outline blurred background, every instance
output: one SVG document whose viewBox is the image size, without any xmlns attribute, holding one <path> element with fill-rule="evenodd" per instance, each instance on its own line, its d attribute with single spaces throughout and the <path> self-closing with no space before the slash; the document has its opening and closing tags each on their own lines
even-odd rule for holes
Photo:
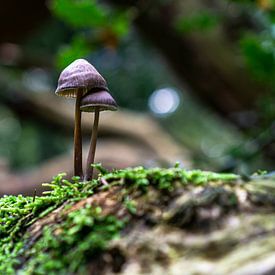
<svg viewBox="0 0 275 275">
<path fill-rule="evenodd" d="M 101 115 L 99 138 L 96 159 L 109 169 L 137 165 L 170 167 L 178 160 L 182 167 L 206 169 L 222 172 L 234 172 L 248 175 L 258 170 L 272 170 L 275 157 L 274 95 L 275 91 L 275 0 L 154 0 L 150 1 L 116 0 L 103 1 L 89 0 L 60 0 L 40 1 L 34 0 L 22 1 L 11 0 L 1 3 L 0 17 L 0 193 L 32 193 L 44 181 L 49 181 L 56 173 L 65 171 L 71 177 L 73 165 L 72 161 L 74 101 L 54 96 L 59 74 L 69 63 L 78 58 L 87 58 L 107 80 L 110 90 L 120 107 L 120 112 L 106 112 Z M 84 164 L 91 131 L 93 118 L 91 114 L 83 114 Z"/>
</svg>

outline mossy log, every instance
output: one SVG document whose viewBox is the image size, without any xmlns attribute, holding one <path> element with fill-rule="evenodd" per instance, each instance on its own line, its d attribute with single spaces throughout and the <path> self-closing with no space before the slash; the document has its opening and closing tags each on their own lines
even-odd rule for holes
<svg viewBox="0 0 275 275">
<path fill-rule="evenodd" d="M 0 201 L 0 274 L 187 274 L 275 274 L 275 219 L 273 211 L 275 210 L 275 180 L 270 176 L 255 176 L 245 181 L 233 174 L 219 174 L 195 170 L 189 171 L 176 167 L 168 169 L 154 168 L 155 169 L 132 168 L 107 173 L 101 166 L 96 165 L 100 172 L 98 179 L 88 182 L 79 182 L 76 177 L 69 181 L 63 179 L 63 175 L 59 175 L 49 184 L 44 184 L 50 189 L 41 196 L 28 197 L 20 196 L 4 196 Z"/>
</svg>

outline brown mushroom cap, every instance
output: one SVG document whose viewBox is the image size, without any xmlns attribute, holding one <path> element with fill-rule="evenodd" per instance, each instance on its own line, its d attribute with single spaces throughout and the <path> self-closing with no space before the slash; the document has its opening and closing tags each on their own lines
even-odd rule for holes
<svg viewBox="0 0 275 275">
<path fill-rule="evenodd" d="M 107 84 L 105 80 L 99 73 L 89 62 L 84 59 L 77 59 L 64 69 L 61 73 L 58 81 L 58 85 L 55 93 L 60 96 L 73 97 L 77 97 L 78 92 L 81 91 L 83 95 L 89 90 L 93 88 L 100 88 L 104 90 L 108 90 L 107 88 Z"/>
<path fill-rule="evenodd" d="M 97 89 L 96 90 L 92 90 L 82 97 L 80 105 L 80 110 L 84 112 L 94 112 L 96 107 L 99 107 L 99 111 L 106 111 L 104 110 L 116 111 L 118 107 L 114 99 L 107 90 Z"/>
</svg>

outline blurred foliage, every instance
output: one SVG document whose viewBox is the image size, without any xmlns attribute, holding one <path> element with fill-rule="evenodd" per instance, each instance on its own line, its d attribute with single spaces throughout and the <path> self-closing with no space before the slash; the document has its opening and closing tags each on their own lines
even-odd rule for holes
<svg viewBox="0 0 275 275">
<path fill-rule="evenodd" d="M 72 26 L 79 27 L 88 27 L 86 26 L 95 27 L 100 27 L 105 24 L 107 18 L 107 14 L 106 10 L 97 5 L 96 1 L 88 0 L 75 1 L 73 0 L 56 0 L 52 2 L 52 9 L 55 14 L 66 22 L 71 24 Z"/>
<path fill-rule="evenodd" d="M 68 45 L 61 47 L 59 54 L 57 57 L 57 67 L 60 68 L 64 68 L 74 60 L 84 56 L 87 56 L 91 50 L 91 49 L 86 40 L 81 36 L 75 36 L 72 41 L 70 45 Z"/>
<path fill-rule="evenodd" d="M 249 1 L 241 0 L 236 0 L 232 2 L 246 3 L 250 4 L 246 6 L 248 6 L 258 22 L 261 31 L 248 31 L 244 33 L 240 40 L 240 47 L 245 58 L 248 67 L 255 77 L 269 85 L 275 90 L 274 78 L 275 72 L 275 52 L 274 48 L 275 44 L 275 0 L 254 0 Z"/>
<path fill-rule="evenodd" d="M 173 84 L 173 79 L 170 73 L 161 61 L 157 53 L 145 43 L 136 40 L 136 35 L 132 33 L 120 43 L 119 51 L 114 51 L 107 48 L 91 53 L 88 57 L 100 72 L 102 72 L 108 81 L 108 86 L 117 100 L 119 106 L 139 111 L 148 111 L 148 99 L 152 92 L 157 88 Z"/>
<path fill-rule="evenodd" d="M 2 105 L 0 105 L 0 156 L 10 160 L 10 164 L 12 168 L 21 169 L 37 165 L 38 163 L 55 155 L 63 152 L 69 148 L 67 138 L 63 136 L 60 132 L 48 128 L 34 121 L 20 120 L 8 109 Z"/>
<path fill-rule="evenodd" d="M 275 59 L 274 44 L 275 40 L 272 39 L 268 36 L 265 38 L 254 35 L 246 35 L 241 41 L 241 47 L 245 57 L 246 57 L 246 61 L 248 66 L 251 71 L 258 79 L 262 81 L 267 82 L 271 85 L 273 85 L 273 81 L 275 70 Z"/>
<path fill-rule="evenodd" d="M 61 48 L 57 61 L 58 68 L 63 68 L 77 58 L 87 55 L 93 48 L 93 44 L 101 43 L 115 47 L 117 43 L 117 40 L 126 35 L 129 30 L 129 21 L 131 16 L 131 12 L 119 11 L 111 8 L 105 5 L 99 4 L 99 2 L 94 0 L 82 0 L 78 1 L 72 0 L 53 0 L 51 3 L 51 10 L 55 15 L 73 28 L 80 30 L 81 34 L 77 33 L 70 44 L 65 47 Z"/>
<path fill-rule="evenodd" d="M 207 31 L 212 29 L 218 25 L 220 19 L 218 15 L 210 11 L 203 10 L 203 11 L 198 12 L 191 14 L 193 15 L 186 16 L 182 16 L 176 21 L 175 26 L 178 31 L 186 33 L 197 31 L 198 32 L 202 32 Z"/>
<path fill-rule="evenodd" d="M 118 36 L 124 36 L 128 31 L 128 14 L 124 12 L 115 11 L 107 6 L 104 6 L 97 1 L 93 0 L 81 0 L 77 1 L 73 0 L 53 0 L 51 6 L 53 13 L 67 23 L 74 27 L 79 28 L 95 27 L 99 29 L 103 29 L 107 28 L 111 30 Z"/>
<path fill-rule="evenodd" d="M 13 148 L 12 153 L 13 156 L 11 164 L 13 168 L 22 169 L 29 167 L 34 167 L 39 163 L 46 160 L 51 158 L 52 156 L 60 154 L 65 151 L 70 149 L 73 146 L 68 143 L 68 138 L 63 135 L 61 131 L 56 131 L 56 129 L 51 129 L 40 124 L 34 121 L 21 121 L 21 131 L 20 138 Z"/>
</svg>

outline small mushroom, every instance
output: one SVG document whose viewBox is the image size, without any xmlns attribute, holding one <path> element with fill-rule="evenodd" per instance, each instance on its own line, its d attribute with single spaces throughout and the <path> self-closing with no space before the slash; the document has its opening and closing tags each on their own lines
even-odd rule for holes
<svg viewBox="0 0 275 275">
<path fill-rule="evenodd" d="M 84 180 L 91 180 L 93 177 L 93 167 L 91 166 L 94 162 L 96 146 L 98 127 L 99 117 L 99 113 L 106 110 L 115 111 L 117 110 L 117 105 L 115 101 L 108 91 L 106 86 L 105 89 L 100 89 L 96 88 L 92 89 L 85 95 L 81 98 L 80 108 L 82 112 L 94 112 L 94 122 L 93 126 L 91 139 L 90 146 L 87 159 L 86 170 Z"/>
<path fill-rule="evenodd" d="M 105 80 L 90 63 L 83 59 L 77 59 L 64 69 L 61 73 L 58 81 L 58 85 L 55 93 L 59 96 L 64 96 L 70 98 L 76 98 L 75 111 L 75 117 L 74 140 L 74 175 L 78 176 L 83 177 L 82 162 L 82 147 L 81 124 L 81 118 L 80 103 L 81 97 L 87 93 L 91 88 L 103 88 L 107 85 Z"/>
</svg>

